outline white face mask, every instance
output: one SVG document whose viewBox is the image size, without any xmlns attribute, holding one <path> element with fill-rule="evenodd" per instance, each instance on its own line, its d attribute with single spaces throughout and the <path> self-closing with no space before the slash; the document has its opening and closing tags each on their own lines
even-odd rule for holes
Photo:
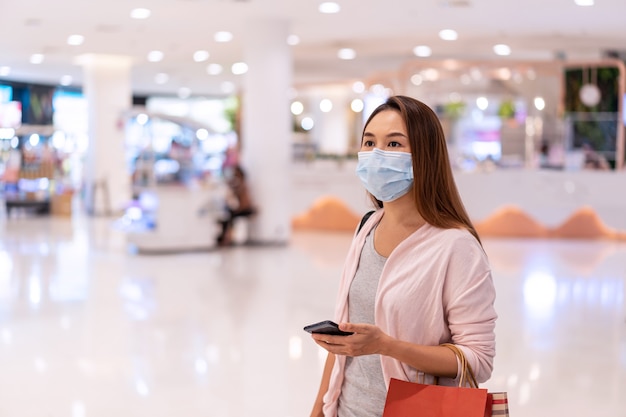
<svg viewBox="0 0 626 417">
<path fill-rule="evenodd" d="M 390 202 L 406 194 L 412 186 L 413 182 L 412 155 L 406 152 L 383 151 L 376 148 L 371 151 L 363 152 L 358 152 L 358 161 L 356 172 L 366 189 L 375 197 L 379 200 L 385 202 Z"/>
</svg>

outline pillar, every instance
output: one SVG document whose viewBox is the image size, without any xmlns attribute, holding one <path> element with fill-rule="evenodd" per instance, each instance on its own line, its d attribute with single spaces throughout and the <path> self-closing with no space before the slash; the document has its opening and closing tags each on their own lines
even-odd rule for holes
<svg viewBox="0 0 626 417">
<path fill-rule="evenodd" d="M 132 107 L 131 67 L 131 58 L 123 56 L 101 55 L 90 54 L 79 57 L 79 62 L 83 67 L 84 74 L 83 91 L 88 107 L 88 127 L 89 143 L 84 171 L 85 199 L 85 208 L 89 214 L 112 214 L 122 208 L 131 198 L 131 185 L 129 173 L 125 161 L 125 137 L 123 113 Z"/>
<path fill-rule="evenodd" d="M 248 21 L 246 37 L 244 41 L 244 57 L 249 69 L 245 76 L 242 98 L 241 162 L 247 174 L 252 196 L 259 210 L 252 220 L 249 229 L 249 239 L 253 242 L 275 244 L 287 243 L 291 232 L 290 188 L 291 184 L 290 173 L 292 150 L 288 92 L 291 87 L 292 71 L 291 53 L 287 44 L 288 26 L 286 21 L 273 19 Z"/>
</svg>

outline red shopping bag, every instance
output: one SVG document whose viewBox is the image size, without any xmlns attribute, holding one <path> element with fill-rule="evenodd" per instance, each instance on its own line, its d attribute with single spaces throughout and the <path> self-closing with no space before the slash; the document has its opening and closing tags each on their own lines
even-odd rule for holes
<svg viewBox="0 0 626 417">
<path fill-rule="evenodd" d="M 391 378 L 384 410 L 383 417 L 485 417 L 492 415 L 488 406 L 488 393 L 486 389 L 482 389 L 462 387 L 453 387 L 422 384 L 398 380 Z"/>
<path fill-rule="evenodd" d="M 490 393 L 485 389 L 479 388 L 473 372 L 462 351 L 452 344 L 445 344 L 441 345 L 450 348 L 457 356 L 461 365 L 461 373 L 458 387 L 430 385 L 404 381 L 392 378 L 390 382 L 383 414 L 383 417 L 509 417 L 507 392 Z"/>
</svg>

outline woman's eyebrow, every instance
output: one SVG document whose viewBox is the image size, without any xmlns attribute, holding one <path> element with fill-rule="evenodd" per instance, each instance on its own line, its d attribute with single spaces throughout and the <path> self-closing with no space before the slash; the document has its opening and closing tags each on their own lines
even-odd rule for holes
<svg viewBox="0 0 626 417">
<path fill-rule="evenodd" d="M 392 132 L 388 134 L 384 137 L 399 137 L 408 138 L 406 137 L 408 136 L 401 132 Z M 363 137 L 374 137 L 375 135 L 373 133 L 369 132 L 364 132 L 363 135 Z"/>
</svg>

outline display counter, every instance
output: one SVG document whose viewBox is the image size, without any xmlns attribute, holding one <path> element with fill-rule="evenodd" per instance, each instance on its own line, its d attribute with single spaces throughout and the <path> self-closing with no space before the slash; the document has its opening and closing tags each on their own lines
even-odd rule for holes
<svg viewBox="0 0 626 417">
<path fill-rule="evenodd" d="M 149 191 L 154 198 L 155 205 L 150 227 L 143 230 L 128 231 L 127 242 L 141 253 L 160 252 L 170 252 L 211 249 L 216 246 L 216 240 L 221 230 L 218 222 L 223 216 L 225 192 L 224 187 L 218 183 L 210 186 L 199 187 L 192 187 L 179 185 L 159 186 Z"/>
</svg>

